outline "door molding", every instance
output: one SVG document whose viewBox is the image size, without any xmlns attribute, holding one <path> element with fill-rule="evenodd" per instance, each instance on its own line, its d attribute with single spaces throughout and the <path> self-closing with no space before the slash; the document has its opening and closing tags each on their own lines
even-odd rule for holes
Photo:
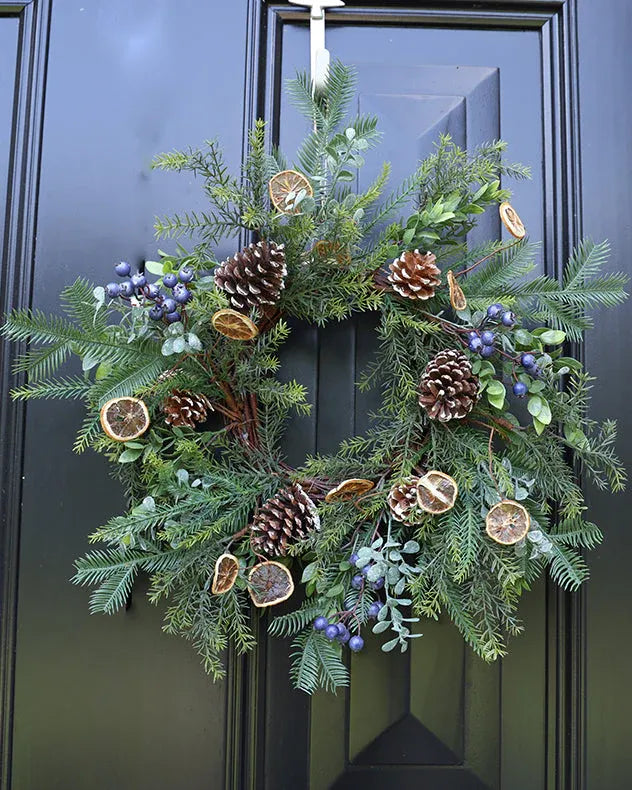
<svg viewBox="0 0 632 790">
<path fill-rule="evenodd" d="M 0 185 L 0 196 L 6 190 L 5 236 L 2 240 L 2 267 L 4 279 L 0 300 L 0 311 L 2 315 L 10 309 L 28 307 L 31 301 L 36 232 L 37 202 L 49 31 L 52 0 L 0 0 L 0 25 L 7 19 L 18 19 L 18 41 L 8 179 L 5 185 Z M 0 636 L 0 789 L 9 790 L 11 783 L 11 763 L 19 543 L 22 491 L 23 457 L 25 426 L 25 406 L 10 401 L 9 389 L 17 382 L 11 371 L 15 358 L 24 350 L 14 344 L 3 343 L 0 349 L 0 386 L 3 407 L 0 416 L 0 489 L 2 493 L 0 509 L 0 590 L 1 601 Z"/>
</svg>

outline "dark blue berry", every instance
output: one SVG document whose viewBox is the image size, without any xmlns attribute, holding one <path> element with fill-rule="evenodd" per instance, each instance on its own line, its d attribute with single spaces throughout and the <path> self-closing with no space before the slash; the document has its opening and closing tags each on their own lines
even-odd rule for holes
<svg viewBox="0 0 632 790">
<path fill-rule="evenodd" d="M 480 337 L 476 336 L 469 341 L 468 345 L 469 349 L 473 352 L 479 352 L 483 347 L 483 343 Z"/>
<path fill-rule="evenodd" d="M 351 635 L 348 629 L 343 624 L 342 631 L 339 623 L 339 634 L 337 638 L 340 643 L 345 644 L 349 641 Z"/>
<path fill-rule="evenodd" d="M 358 552 L 354 552 L 350 555 L 349 559 L 349 563 L 354 567 L 356 563 L 359 558 Z"/>
<path fill-rule="evenodd" d="M 518 397 L 524 397 L 527 393 L 528 389 L 527 385 L 519 381 L 514 383 L 513 388 L 513 393 Z"/>
<path fill-rule="evenodd" d="M 492 346 L 495 341 L 495 333 L 489 330 L 485 330 L 487 331 L 482 332 L 480 338 L 483 344 L 487 346 Z"/>
<path fill-rule="evenodd" d="M 158 286 L 154 284 L 148 284 L 145 290 L 145 295 L 150 299 L 155 301 L 158 297 L 160 292 Z"/>
<path fill-rule="evenodd" d="M 522 366 L 528 369 L 533 367 L 536 363 L 534 355 L 529 353 L 523 353 L 521 356 L 521 362 Z"/>
<path fill-rule="evenodd" d="M 371 565 L 370 563 L 362 567 L 361 572 L 363 576 L 366 576 L 368 573 L 371 567 Z"/>
<path fill-rule="evenodd" d="M 332 624 L 327 626 L 324 630 L 325 636 L 331 641 L 337 638 L 339 634 L 337 625 Z"/>
<path fill-rule="evenodd" d="M 495 352 L 495 350 L 494 346 L 490 345 L 486 345 L 481 349 L 480 354 L 483 358 L 488 358 L 492 356 Z"/>
<path fill-rule="evenodd" d="M 327 618 L 323 616 L 318 616 L 313 623 L 313 628 L 318 631 L 323 631 L 330 624 Z"/>
<path fill-rule="evenodd" d="M 171 312 L 166 313 L 166 319 L 168 323 L 176 323 L 181 321 L 181 316 L 179 312 L 175 311 Z"/>
<path fill-rule="evenodd" d="M 129 263 L 124 261 L 122 261 L 115 265 L 115 270 L 116 274 L 122 277 L 125 277 L 129 275 L 131 271 L 131 267 Z"/>
<path fill-rule="evenodd" d="M 361 574 L 356 574 L 351 581 L 351 585 L 353 589 L 359 590 L 362 588 L 364 579 Z"/>
<path fill-rule="evenodd" d="M 187 303 L 192 297 L 192 292 L 187 289 L 185 285 L 180 283 L 173 287 L 173 297 L 178 303 L 183 304 Z"/>
<path fill-rule="evenodd" d="M 368 617 L 377 617 L 382 607 L 382 603 L 377 601 L 370 604 L 368 611 Z"/>
<path fill-rule="evenodd" d="M 120 296 L 130 297 L 134 294 L 134 287 L 130 281 L 126 280 L 120 284 Z"/>
<path fill-rule="evenodd" d="M 177 309 L 177 305 L 174 299 L 170 298 L 165 298 L 162 303 L 163 309 L 164 307 L 165 312 L 169 313 L 173 312 Z"/>
<path fill-rule="evenodd" d="M 362 650 L 364 646 L 364 641 L 362 637 L 358 635 L 354 635 L 356 636 L 351 637 L 348 644 L 350 649 L 354 652 L 358 652 Z"/>
<path fill-rule="evenodd" d="M 491 305 L 487 308 L 487 316 L 493 319 L 497 318 L 503 309 L 503 305 L 499 303 Z"/>
<path fill-rule="evenodd" d="M 469 340 L 471 340 L 475 338 L 478 338 L 479 336 L 477 331 L 473 330 L 473 331 L 468 332 L 467 336 Z"/>
<path fill-rule="evenodd" d="M 163 315 L 163 308 L 159 305 L 154 305 L 149 311 L 149 317 L 154 320 L 158 320 L 162 319 Z"/>
<path fill-rule="evenodd" d="M 371 584 L 371 588 L 376 591 L 383 588 L 384 586 L 384 578 L 378 578 L 376 581 Z"/>
<path fill-rule="evenodd" d="M 181 283 L 189 283 L 194 280 L 195 275 L 194 271 L 189 267 L 184 267 L 179 270 L 178 277 Z"/>
<path fill-rule="evenodd" d="M 132 275 L 131 280 L 132 285 L 136 288 L 143 288 L 146 284 L 146 279 L 144 275 L 140 273 Z"/>
<path fill-rule="evenodd" d="M 542 372 L 541 368 L 536 365 L 534 365 L 529 371 L 529 375 L 534 378 L 539 378 Z"/>
<path fill-rule="evenodd" d="M 163 276 L 163 282 L 166 287 L 173 288 L 177 284 L 178 280 L 176 274 L 172 273 L 168 273 Z"/>
<path fill-rule="evenodd" d="M 515 323 L 515 317 L 514 313 L 510 311 L 505 311 L 502 315 L 501 321 L 504 326 L 509 327 L 513 327 Z"/>
<path fill-rule="evenodd" d="M 119 296 L 121 291 L 121 286 L 117 283 L 108 283 L 105 287 L 105 292 L 109 298 L 115 298 Z"/>
</svg>

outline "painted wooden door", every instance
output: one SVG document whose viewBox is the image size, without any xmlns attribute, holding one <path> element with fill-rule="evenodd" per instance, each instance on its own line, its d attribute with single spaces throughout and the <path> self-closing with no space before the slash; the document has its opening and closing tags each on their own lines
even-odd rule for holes
<svg viewBox="0 0 632 790">
<path fill-rule="evenodd" d="M 261 650 L 246 661 L 230 656 L 227 682 L 212 687 L 187 646 L 160 633 L 160 612 L 145 603 L 140 589 L 129 612 L 110 618 L 88 618 L 85 593 L 67 584 L 73 558 L 85 549 L 85 535 L 123 505 L 101 459 L 73 456 L 69 445 L 81 414 L 66 404 L 41 403 L 21 410 L 6 400 L 12 350 L 3 348 L 2 365 L 3 790 L 146 790 L 217 790 L 347 790 L 381 788 L 444 790 L 624 790 L 632 767 L 625 736 L 630 697 L 625 679 L 632 632 L 625 586 L 629 537 L 624 528 L 625 496 L 614 502 L 592 494 L 595 518 L 604 524 L 608 543 L 592 559 L 595 574 L 585 593 L 568 599 L 542 583 L 523 602 L 526 634 L 512 642 L 510 657 L 491 667 L 472 657 L 448 622 L 427 623 L 409 656 L 384 655 L 376 646 L 353 658 L 349 692 L 310 699 L 288 687 L 288 644 L 265 638 L 265 622 L 260 622 Z M 306 129 L 282 93 L 283 81 L 308 63 L 307 14 L 287 3 L 208 0 L 82 0 L 0 0 L 0 194 L 7 197 L 0 224 L 3 235 L 3 307 L 27 303 L 53 310 L 59 289 L 78 273 L 102 282 L 114 259 L 153 257 L 152 215 L 201 204 L 195 183 L 149 171 L 151 154 L 220 134 L 233 167 L 238 165 L 245 131 L 257 113 L 266 117 L 283 146 L 290 152 Z M 478 2 L 367 2 L 333 12 L 327 41 L 333 54 L 358 68 L 360 110 L 378 114 L 385 140 L 362 174 L 368 180 L 384 157 L 392 162 L 394 183 L 412 169 L 443 131 L 468 147 L 502 136 L 511 143 L 510 155 L 533 166 L 533 181 L 515 185 L 515 201 L 534 238 L 542 238 L 541 270 L 556 275 L 570 246 L 583 233 L 612 239 L 617 268 L 629 267 L 629 108 L 623 100 L 631 60 L 632 18 L 626 0 L 514 0 Z M 294 422 L 286 450 L 295 463 L 307 452 L 332 450 L 343 437 L 367 429 L 371 399 L 358 394 L 353 382 L 374 348 L 371 321 L 365 318 L 320 331 L 297 326 L 285 369 L 311 389 L 316 417 Z M 588 339 L 586 359 L 604 383 L 595 398 L 595 413 L 621 415 L 621 451 L 625 459 L 632 437 L 624 385 L 630 366 L 625 343 L 630 331 L 629 310 L 605 316 Z M 481 234 L 500 232 L 490 216 Z"/>
</svg>

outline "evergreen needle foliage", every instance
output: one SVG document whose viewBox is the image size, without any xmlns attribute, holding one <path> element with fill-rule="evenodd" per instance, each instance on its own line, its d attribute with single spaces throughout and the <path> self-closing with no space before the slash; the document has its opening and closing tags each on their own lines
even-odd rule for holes
<svg viewBox="0 0 632 790">
<path fill-rule="evenodd" d="M 521 595 L 545 571 L 562 587 L 574 591 L 589 575 L 583 553 L 602 542 L 601 530 L 587 519 L 577 468 L 602 489 L 622 490 L 626 476 L 615 454 L 615 423 L 598 424 L 587 417 L 591 380 L 578 361 L 563 352 L 565 341 L 581 342 L 592 308 L 616 306 L 625 299 L 625 276 L 603 271 L 609 247 L 586 240 L 575 248 L 561 281 L 534 272 L 536 247 L 526 239 L 508 244 L 495 239 L 475 250 L 466 240 L 480 215 L 510 197 L 500 179 L 528 177 L 528 169 L 505 161 L 505 143 L 493 142 L 468 154 L 443 135 L 432 153 L 405 182 L 386 195 L 389 164 L 363 193 L 355 190 L 357 170 L 380 137 L 375 117 L 347 117 L 356 90 L 353 71 L 335 62 L 325 91 L 314 96 L 308 75 L 300 74 L 288 86 L 290 97 L 306 118 L 307 134 L 293 165 L 311 186 L 292 196 L 294 209 L 284 214 L 270 203 L 269 181 L 288 166 L 282 153 L 270 147 L 264 122 L 255 123 L 241 173 L 230 174 L 218 142 L 157 156 L 156 168 L 194 174 L 208 199 L 208 209 L 156 220 L 157 236 L 168 239 L 195 238 L 191 251 L 178 244 L 144 269 L 160 288 L 191 271 L 193 300 L 180 308 L 183 321 L 156 320 L 149 285 L 138 286 L 131 298 L 108 298 L 108 290 L 79 279 L 61 294 L 62 316 L 26 310 L 7 315 L 2 334 L 29 347 L 16 363 L 16 373 L 29 377 L 12 391 L 14 399 L 59 398 L 83 400 L 88 414 L 74 446 L 79 452 L 90 446 L 107 456 L 128 494 L 130 508 L 95 531 L 90 539 L 103 545 L 77 561 L 74 582 L 94 587 L 90 611 L 112 613 L 124 606 L 139 572 L 151 576 L 150 600 L 166 600 L 165 631 L 189 638 L 213 677 L 223 676 L 222 654 L 230 644 L 240 653 L 255 648 L 251 604 L 263 591 L 249 578 L 268 550 L 303 586 L 279 613 L 270 607 L 269 632 L 292 640 L 292 682 L 306 693 L 348 685 L 344 648 L 360 649 L 362 628 L 389 636 L 382 648 L 406 650 L 420 617 L 450 617 L 474 652 L 490 662 L 506 653 L 505 635 L 520 633 L 518 606 Z M 284 378 L 278 353 L 291 336 L 291 318 L 322 325 L 368 311 L 377 313 L 376 355 L 358 386 L 379 389 L 382 402 L 366 435 L 347 439 L 334 454 L 308 458 L 300 469 L 289 468 L 280 448 L 288 415 L 309 413 L 309 394 L 302 382 Z M 248 315 L 259 332 L 245 343 L 216 332 L 212 318 L 229 306 L 230 291 L 214 280 L 215 244 L 243 232 L 283 248 L 287 270 L 277 303 L 254 306 Z M 419 404 L 420 383 L 440 351 L 464 352 L 478 383 L 471 406 L 459 418 L 438 422 Z M 396 288 L 389 265 L 403 253 L 431 249 L 439 269 L 439 283 L 426 299 L 412 299 Z M 103 433 L 98 415 L 113 398 L 141 397 L 150 412 L 150 428 L 131 441 L 116 441 Z M 511 542 L 496 542 L 486 526 L 490 509 L 506 499 L 528 512 L 528 527 Z M 453 506 L 435 514 L 421 509 L 420 478 L 431 469 L 446 473 L 459 487 Z M 240 566 L 237 577 L 220 590 L 217 560 L 229 552 Z M 458 277 L 468 304 L 458 312 L 453 311 L 445 277 L 449 270 Z M 177 414 L 183 398 L 189 398 L 197 419 L 165 422 L 168 403 Z M 346 478 L 371 481 L 362 491 L 324 498 Z M 410 511 L 398 511 L 393 497 L 407 486 L 414 492 Z M 287 581 L 278 567 L 267 594 L 283 598 Z M 64 370 L 72 356 L 81 359 L 81 372 Z M 521 408 L 510 390 L 527 399 Z"/>
</svg>

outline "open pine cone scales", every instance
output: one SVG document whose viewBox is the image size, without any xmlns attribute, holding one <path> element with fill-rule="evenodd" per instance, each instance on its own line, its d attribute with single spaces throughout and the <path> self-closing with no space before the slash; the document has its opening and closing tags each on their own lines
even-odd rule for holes
<svg viewBox="0 0 632 790">
<path fill-rule="evenodd" d="M 479 381 L 477 376 L 473 374 L 470 362 L 462 352 L 454 349 L 440 351 L 426 366 L 421 380 L 419 402 L 427 412 L 429 417 L 444 422 L 454 419 L 462 419 L 473 409 L 478 397 Z"/>
<path fill-rule="evenodd" d="M 216 286 L 228 295 L 231 306 L 236 310 L 245 311 L 264 305 L 273 305 L 278 302 L 287 272 L 285 258 L 284 245 L 277 245 L 272 242 L 260 241 L 247 247 L 233 257 L 223 262 L 215 271 L 214 279 Z"/>
<path fill-rule="evenodd" d="M 434 296 L 435 290 L 440 284 L 440 269 L 435 265 L 436 257 L 431 251 L 423 254 L 417 249 L 413 251 L 406 251 L 390 264 L 387 279 L 394 291 L 407 298 L 415 300 L 426 300 Z"/>
<path fill-rule="evenodd" d="M 173 390 L 163 404 L 162 408 L 165 415 L 165 422 L 175 427 L 185 427 L 194 428 L 205 421 L 209 412 L 214 410 L 209 400 L 205 395 L 181 390 Z"/>
<path fill-rule="evenodd" d="M 255 516 L 251 525 L 251 544 L 255 552 L 268 556 L 282 556 L 287 554 L 289 546 L 307 538 L 311 532 L 320 528 L 320 519 L 315 505 L 299 484 L 295 483 L 290 487 L 282 490 L 263 504 Z"/>
</svg>

